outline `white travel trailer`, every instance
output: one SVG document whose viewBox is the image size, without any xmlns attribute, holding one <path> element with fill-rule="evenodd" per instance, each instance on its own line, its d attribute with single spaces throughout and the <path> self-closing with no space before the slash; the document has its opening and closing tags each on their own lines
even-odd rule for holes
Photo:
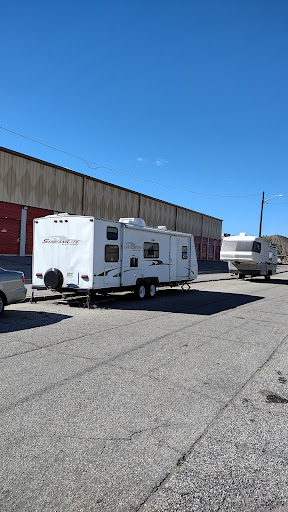
<svg viewBox="0 0 288 512">
<path fill-rule="evenodd" d="M 263 276 L 267 279 L 270 279 L 271 275 L 276 274 L 277 258 L 277 251 L 275 246 L 269 245 L 267 241 L 261 237 L 249 236 L 241 232 L 239 236 L 229 236 L 223 238 L 220 254 L 220 259 L 228 262 L 229 272 L 231 273 L 238 274 L 239 278 L 245 278 L 246 275 L 253 276 Z"/>
<path fill-rule="evenodd" d="M 53 289 L 62 292 L 72 291 L 90 296 L 96 292 L 105 293 L 121 289 L 134 290 L 139 298 L 147 296 L 154 297 L 157 286 L 185 284 L 197 278 L 198 269 L 193 235 L 179 232 L 169 231 L 164 225 L 157 228 L 147 227 L 144 220 L 136 218 L 121 218 L 118 222 L 99 219 L 89 216 L 77 216 L 66 214 L 60 214 L 34 219 L 34 243 L 32 269 L 32 289 Z"/>
</svg>

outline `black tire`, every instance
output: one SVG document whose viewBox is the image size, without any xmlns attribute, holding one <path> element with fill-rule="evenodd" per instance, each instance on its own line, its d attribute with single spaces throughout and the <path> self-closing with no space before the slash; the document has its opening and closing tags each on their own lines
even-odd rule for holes
<svg viewBox="0 0 288 512">
<path fill-rule="evenodd" d="M 265 278 L 266 281 L 270 280 L 271 275 L 270 277 L 270 275 L 266 275 Z"/>
<path fill-rule="evenodd" d="M 245 278 L 245 274 L 239 273 L 238 278 L 240 279 L 244 279 Z"/>
<path fill-rule="evenodd" d="M 136 285 L 135 292 L 135 296 L 138 298 L 136 299 L 143 300 L 146 296 L 146 288 L 144 283 L 138 283 L 140 284 Z"/>
<path fill-rule="evenodd" d="M 0 294 L 0 317 L 4 312 L 5 302 L 4 298 L 2 294 Z"/>
<path fill-rule="evenodd" d="M 148 294 L 150 298 L 154 298 L 156 294 L 156 283 L 152 282 L 151 283 L 147 285 L 147 294 Z"/>
</svg>

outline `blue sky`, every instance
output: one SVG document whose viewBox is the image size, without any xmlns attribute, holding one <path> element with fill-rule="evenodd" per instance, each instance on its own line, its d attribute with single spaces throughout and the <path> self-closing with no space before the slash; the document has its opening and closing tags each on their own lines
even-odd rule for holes
<svg viewBox="0 0 288 512">
<path fill-rule="evenodd" d="M 175 188 L 168 188 L 103 169 L 91 169 L 81 161 L 0 129 L 0 145 L 34 156 L 155 197 L 223 219 L 223 231 L 235 234 L 244 231 L 258 235 L 262 190 L 267 198 L 279 194 L 285 194 L 265 203 L 262 233 L 288 235 L 287 211 L 288 203 L 287 143 L 288 127 L 288 107 L 287 102 L 288 80 L 287 52 L 288 48 L 288 0 L 141 0 L 75 1 L 23 2 L 17 1 L 2 4 L 0 43 L 1 65 L 0 125 L 8 129 L 103 166 Z M 190 190 L 201 194 L 181 191 L 176 188 Z"/>
</svg>

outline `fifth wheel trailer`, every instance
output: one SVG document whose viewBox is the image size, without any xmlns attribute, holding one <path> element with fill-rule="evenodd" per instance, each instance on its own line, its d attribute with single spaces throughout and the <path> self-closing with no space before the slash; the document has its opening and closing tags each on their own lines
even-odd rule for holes
<svg viewBox="0 0 288 512">
<path fill-rule="evenodd" d="M 60 214 L 34 219 L 34 244 L 32 266 L 32 289 L 53 289 L 64 293 L 68 291 L 90 295 L 96 292 L 104 293 L 121 289 L 126 290 L 134 290 L 139 298 L 147 296 L 154 297 L 157 286 L 169 285 L 174 286 L 192 281 L 197 278 L 198 268 L 193 235 L 185 233 L 169 231 L 163 225 L 156 228 L 148 227 L 143 219 L 133 218 L 121 218 L 118 222 L 100 219 L 88 216 L 77 216 L 66 214 Z"/>
<path fill-rule="evenodd" d="M 252 236 L 248 236 L 244 233 L 240 233 L 240 236 L 228 236 L 223 239 L 220 254 L 220 259 L 228 262 L 229 273 L 238 274 L 239 278 L 245 278 L 246 275 L 253 276 L 263 276 L 267 279 L 270 279 L 271 275 L 276 274 L 277 260 L 277 251 L 275 246 L 269 245 L 267 241 L 264 238 Z"/>
</svg>

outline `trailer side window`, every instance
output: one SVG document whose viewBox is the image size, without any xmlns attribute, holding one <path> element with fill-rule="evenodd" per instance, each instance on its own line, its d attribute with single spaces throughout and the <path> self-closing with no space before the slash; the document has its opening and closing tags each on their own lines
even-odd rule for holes
<svg viewBox="0 0 288 512">
<path fill-rule="evenodd" d="M 261 243 L 256 241 L 254 241 L 253 244 L 252 251 L 257 253 L 261 253 Z"/>
<path fill-rule="evenodd" d="M 107 239 L 110 240 L 118 240 L 118 228 L 116 227 L 108 226 L 107 229 Z"/>
<path fill-rule="evenodd" d="M 144 258 L 159 258 L 159 244 L 157 243 L 144 242 Z"/>
<path fill-rule="evenodd" d="M 105 245 L 105 262 L 118 262 L 119 258 L 119 246 L 117 245 Z"/>
<path fill-rule="evenodd" d="M 134 257 L 134 256 L 130 258 L 130 267 L 138 267 L 138 257 Z"/>
<path fill-rule="evenodd" d="M 187 246 L 182 246 L 182 259 L 187 259 L 188 257 L 188 250 Z"/>
</svg>

